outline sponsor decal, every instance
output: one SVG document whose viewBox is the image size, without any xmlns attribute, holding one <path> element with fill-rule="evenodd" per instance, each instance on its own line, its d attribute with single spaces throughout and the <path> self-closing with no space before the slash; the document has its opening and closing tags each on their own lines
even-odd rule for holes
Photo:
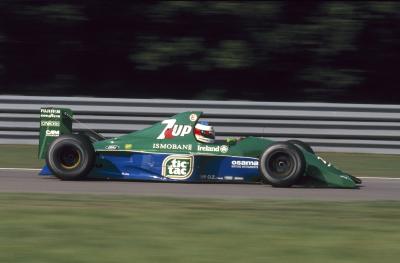
<svg viewBox="0 0 400 263">
<path fill-rule="evenodd" d="M 133 146 L 132 144 L 125 144 L 125 147 L 124 145 L 125 150 L 131 150 Z"/>
<path fill-rule="evenodd" d="M 60 114 L 61 112 L 61 110 L 59 109 L 55 109 L 49 108 L 51 109 L 42 108 L 41 111 L 41 113 L 50 114 Z"/>
<path fill-rule="evenodd" d="M 119 146 L 117 145 L 107 145 L 105 148 L 105 149 L 110 150 L 118 150 L 119 148 Z"/>
<path fill-rule="evenodd" d="M 58 137 L 60 135 L 60 131 L 58 130 L 46 130 L 46 136 L 53 137 Z"/>
<path fill-rule="evenodd" d="M 189 155 L 172 155 L 165 158 L 162 164 L 162 175 L 166 177 L 171 179 L 182 180 L 189 178 L 192 175 L 193 171 L 193 156 Z"/>
<path fill-rule="evenodd" d="M 41 121 L 41 126 L 44 127 L 58 127 L 60 126 L 60 122 L 58 121 Z"/>
<path fill-rule="evenodd" d="M 197 120 L 197 115 L 195 114 L 191 114 L 189 117 L 190 121 L 194 122 L 195 121 Z"/>
<path fill-rule="evenodd" d="M 40 117 L 43 118 L 58 118 L 59 120 L 60 116 L 61 115 L 49 114 L 41 114 Z"/>
<path fill-rule="evenodd" d="M 225 179 L 223 177 L 219 177 L 213 174 L 201 174 L 200 177 L 203 180 L 221 180 Z"/>
<path fill-rule="evenodd" d="M 228 152 L 229 148 L 227 147 L 229 146 L 223 145 L 219 147 L 221 148 L 220 149 L 221 153 L 225 153 Z"/>
<path fill-rule="evenodd" d="M 235 176 L 224 176 L 224 179 L 227 180 L 242 181 L 245 179 L 243 177 Z"/>
<path fill-rule="evenodd" d="M 330 167 L 332 164 L 329 162 L 325 161 L 322 157 L 318 156 L 317 155 L 317 159 L 324 163 L 326 165 L 328 166 L 326 167 Z"/>
<path fill-rule="evenodd" d="M 219 145 L 215 146 L 211 145 L 198 145 L 197 148 L 198 151 L 209 152 L 216 152 L 227 153 L 229 149 L 229 147 L 225 145 Z"/>
<path fill-rule="evenodd" d="M 192 149 L 192 145 L 190 144 L 175 144 L 157 143 L 153 143 L 153 149 L 171 150 L 184 150 L 191 151 Z"/>
<path fill-rule="evenodd" d="M 231 163 L 231 168 L 258 168 L 259 162 L 256 160 L 232 160 Z"/>
<path fill-rule="evenodd" d="M 43 118 L 60 118 L 61 110 L 59 109 L 41 109 L 41 112 L 40 117 Z"/>
<path fill-rule="evenodd" d="M 192 131 L 192 127 L 189 125 L 176 125 L 176 119 L 170 119 L 162 121 L 162 124 L 166 124 L 166 126 L 162 132 L 161 132 L 157 138 L 158 139 L 171 139 L 178 136 L 182 136 L 182 137 L 188 134 Z"/>
<path fill-rule="evenodd" d="M 352 181 L 348 176 L 344 175 L 340 175 L 340 177 L 346 180 Z"/>
</svg>

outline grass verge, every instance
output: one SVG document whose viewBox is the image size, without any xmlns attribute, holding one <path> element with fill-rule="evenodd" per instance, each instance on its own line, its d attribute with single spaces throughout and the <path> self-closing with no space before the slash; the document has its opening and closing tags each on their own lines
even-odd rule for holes
<svg viewBox="0 0 400 263">
<path fill-rule="evenodd" d="M 318 153 L 318 155 L 322 157 L 341 169 L 355 176 L 366 177 L 400 177 L 400 155 L 371 154 L 345 153 Z"/>
<path fill-rule="evenodd" d="M 400 156 L 396 155 L 370 154 L 342 153 L 318 153 L 318 155 L 331 162 L 336 166 L 352 175 L 359 176 L 396 177 L 400 177 L 399 170 L 400 172 Z M 37 152 L 38 150 L 36 145 L 0 145 L 0 167 L 32 168 L 41 168 L 44 164 L 44 160 L 37 160 Z"/>
<path fill-rule="evenodd" d="M 363 262 L 396 262 L 400 256 L 400 250 L 398 246 L 400 242 L 400 202 L 367 202 L 359 203 L 276 201 L 244 201 L 212 200 L 102 196 L 82 196 L 39 194 L 0 194 L 0 262 L 16 263 L 21 262 L 41 263 L 94 262 L 98 263 L 107 262 L 165 262 L 231 262 L 286 262 Z"/>
<path fill-rule="evenodd" d="M 40 168 L 45 164 L 44 160 L 38 160 L 38 145 L 0 145 L 0 167 L 4 167 L 27 168 Z"/>
</svg>

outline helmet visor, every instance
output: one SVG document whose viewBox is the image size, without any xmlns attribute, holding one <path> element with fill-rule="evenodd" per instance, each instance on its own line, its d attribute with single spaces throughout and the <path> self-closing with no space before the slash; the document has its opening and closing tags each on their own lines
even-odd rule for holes
<svg viewBox="0 0 400 263">
<path fill-rule="evenodd" d="M 200 135 L 206 138 L 213 139 L 215 139 L 215 135 L 213 131 L 209 131 L 197 129 L 195 129 L 195 133 L 196 135 Z"/>
</svg>

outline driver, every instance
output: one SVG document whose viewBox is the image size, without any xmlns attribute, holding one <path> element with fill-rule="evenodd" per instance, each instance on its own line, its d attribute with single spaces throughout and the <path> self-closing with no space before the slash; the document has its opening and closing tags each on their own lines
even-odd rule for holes
<svg viewBox="0 0 400 263">
<path fill-rule="evenodd" d="M 195 125 L 194 132 L 195 136 L 197 140 L 198 141 L 211 144 L 215 142 L 215 134 L 214 127 L 208 124 L 208 122 L 204 121 L 200 121 Z M 245 137 L 234 138 L 230 137 L 226 139 L 226 143 L 230 144 L 234 144 L 241 140 L 245 138 Z"/>
<path fill-rule="evenodd" d="M 215 132 L 213 126 L 208 125 L 208 123 L 204 121 L 200 121 L 195 125 L 194 132 L 195 136 L 198 141 L 205 143 L 214 143 L 215 141 Z"/>
</svg>

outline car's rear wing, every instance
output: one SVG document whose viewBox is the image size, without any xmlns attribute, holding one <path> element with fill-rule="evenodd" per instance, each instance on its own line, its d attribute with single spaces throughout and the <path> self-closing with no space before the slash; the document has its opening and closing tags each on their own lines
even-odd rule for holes
<svg viewBox="0 0 400 263">
<path fill-rule="evenodd" d="M 45 108 L 41 108 L 40 113 L 40 125 L 39 146 L 38 155 L 39 159 L 44 159 L 46 155 L 47 149 L 50 143 L 58 137 L 63 134 L 71 134 L 72 132 L 73 113 L 72 110 L 65 108 L 59 108 L 47 107 Z"/>
</svg>

